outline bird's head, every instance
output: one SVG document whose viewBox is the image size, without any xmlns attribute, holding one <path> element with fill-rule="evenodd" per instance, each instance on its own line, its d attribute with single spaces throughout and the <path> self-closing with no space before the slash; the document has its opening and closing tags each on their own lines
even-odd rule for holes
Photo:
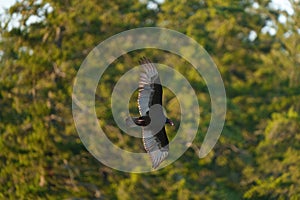
<svg viewBox="0 0 300 200">
<path fill-rule="evenodd" d="M 168 125 L 174 126 L 175 125 L 173 121 L 168 118 L 166 118 L 166 124 L 170 124 Z"/>
</svg>

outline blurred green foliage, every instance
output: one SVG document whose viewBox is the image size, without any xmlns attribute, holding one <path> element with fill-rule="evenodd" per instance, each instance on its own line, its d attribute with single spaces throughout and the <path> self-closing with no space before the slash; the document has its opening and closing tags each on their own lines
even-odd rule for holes
<svg viewBox="0 0 300 200">
<path fill-rule="evenodd" d="M 109 1 L 97 0 L 82 1 L 32 0 L 21 0 L 10 8 L 1 22 L 0 57 L 0 199 L 257 199 L 300 199 L 300 54 L 299 19 L 300 6 L 298 1 L 290 1 L 294 11 L 294 15 L 288 15 L 286 11 L 275 10 L 270 7 L 270 1 L 257 1 L 259 6 L 253 6 L 253 1 L 222 0 L 166 0 L 162 3 L 150 2 L 157 7 L 148 8 L 148 0 L 113 0 Z M 196 154 L 208 127 L 210 118 L 210 99 L 205 83 L 186 61 L 172 54 L 152 49 L 148 49 L 125 54 L 112 64 L 106 72 L 97 89 L 96 108 L 99 121 L 111 140 L 120 147 L 137 152 L 143 151 L 142 143 L 119 130 L 114 121 L 110 109 L 110 96 L 114 85 L 122 74 L 137 64 L 140 56 L 147 56 L 157 62 L 171 66 L 183 73 L 197 92 L 201 114 L 201 122 L 197 136 L 191 148 L 178 160 L 160 171 L 144 174 L 128 174 L 111 169 L 98 162 L 83 146 L 75 129 L 71 110 L 72 100 L 71 95 L 73 82 L 80 65 L 89 52 L 102 41 L 115 34 L 128 29 L 146 26 L 158 26 L 177 30 L 193 38 L 207 50 L 220 70 L 226 87 L 228 108 L 225 127 L 217 144 L 207 157 L 199 160 Z M 172 92 L 166 90 L 164 98 L 165 107 L 169 116 L 179 123 L 178 101 Z M 277 31 L 275 35 L 261 32 L 271 20 Z M 131 99 L 131 113 L 137 115 L 136 92 Z M 12 26 L 12 22 L 16 15 L 20 17 L 18 26 Z M 282 15 L 287 17 L 286 23 L 280 23 L 277 18 Z M 32 16 L 38 17 L 42 20 L 30 22 Z M 251 31 L 257 34 L 257 38 L 248 37 Z M 170 128 L 170 139 L 174 136 Z"/>
</svg>

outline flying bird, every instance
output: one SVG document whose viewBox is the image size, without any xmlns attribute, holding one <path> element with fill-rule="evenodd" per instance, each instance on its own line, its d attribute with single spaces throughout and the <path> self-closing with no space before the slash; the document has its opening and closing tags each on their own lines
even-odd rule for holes
<svg viewBox="0 0 300 200">
<path fill-rule="evenodd" d="M 142 134 L 144 147 L 147 152 L 150 156 L 152 164 L 152 168 L 156 168 L 165 160 L 168 155 L 169 147 L 169 141 L 167 135 L 166 136 L 165 124 L 168 124 L 174 127 L 174 123 L 168 118 L 164 115 L 162 105 L 162 99 L 163 91 L 158 72 L 154 64 L 147 58 L 142 57 L 139 62 L 143 71 L 140 73 L 139 86 L 138 101 L 138 105 L 140 117 L 130 117 L 126 119 L 126 124 L 131 127 L 136 126 L 142 126 Z"/>
</svg>

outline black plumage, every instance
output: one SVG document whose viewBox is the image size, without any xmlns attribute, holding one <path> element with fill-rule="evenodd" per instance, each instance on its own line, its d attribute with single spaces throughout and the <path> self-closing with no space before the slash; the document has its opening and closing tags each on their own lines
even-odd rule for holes
<svg viewBox="0 0 300 200">
<path fill-rule="evenodd" d="M 142 70 L 140 76 L 139 85 L 138 104 L 139 112 L 141 116 L 134 118 L 130 118 L 126 120 L 128 125 L 133 125 L 142 126 L 143 134 L 143 141 L 145 149 L 150 155 L 152 163 L 152 168 L 157 168 L 162 161 L 165 160 L 168 154 L 169 146 L 168 148 L 169 141 L 165 129 L 165 124 L 174 125 L 172 121 L 164 116 L 162 105 L 162 100 L 163 90 L 157 70 L 154 64 L 147 58 L 143 57 L 139 62 L 141 66 Z"/>
</svg>

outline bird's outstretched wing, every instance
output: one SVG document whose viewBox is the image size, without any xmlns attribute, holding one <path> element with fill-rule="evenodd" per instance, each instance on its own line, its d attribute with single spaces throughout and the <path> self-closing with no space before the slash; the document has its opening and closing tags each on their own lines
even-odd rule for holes
<svg viewBox="0 0 300 200">
<path fill-rule="evenodd" d="M 156 104 L 162 105 L 162 96 L 163 92 L 158 73 L 156 68 L 154 64 L 147 58 L 143 57 L 140 61 L 141 66 L 143 70 L 140 75 L 139 89 L 138 104 L 140 115 L 143 116 L 149 115 L 150 107 Z M 158 132 L 151 128 L 151 126 L 147 127 L 143 127 L 143 138 L 144 146 L 146 150 L 149 154 L 151 158 L 153 169 L 157 168 L 163 160 L 165 160 L 168 155 L 169 151 L 169 145 L 168 147 L 169 142 L 164 125 L 161 130 Z"/>
<path fill-rule="evenodd" d="M 162 96 L 163 92 L 158 72 L 154 64 L 147 58 L 143 57 L 140 61 L 141 67 L 142 67 L 142 71 L 140 75 L 139 88 L 138 104 L 140 115 L 143 116 L 149 115 L 150 107 L 156 104 L 162 105 Z M 169 149 L 168 144 L 169 144 L 164 125 L 159 132 L 155 131 L 152 126 L 148 126 L 143 128 L 143 140 L 144 146 L 146 150 L 149 154 L 151 158 L 153 169 L 157 168 L 163 160 L 165 160 L 168 155 L 168 151 Z"/>
<path fill-rule="evenodd" d="M 149 110 L 151 106 L 155 104 L 159 104 L 162 105 L 162 94 L 163 92 L 159 77 L 158 72 L 154 64 L 148 59 L 144 57 L 140 60 L 141 68 L 142 66 L 142 71 L 140 75 L 139 86 L 138 105 L 139 111 L 141 116 L 145 116 Z"/>
<path fill-rule="evenodd" d="M 144 127 L 143 130 L 143 140 L 144 146 L 147 152 L 150 156 L 152 164 L 152 166 L 154 169 L 158 167 L 163 160 L 165 160 L 168 155 L 169 148 L 168 145 L 169 143 L 164 126 L 161 130 L 161 131 L 156 134 L 150 129 L 146 127 Z"/>
</svg>

